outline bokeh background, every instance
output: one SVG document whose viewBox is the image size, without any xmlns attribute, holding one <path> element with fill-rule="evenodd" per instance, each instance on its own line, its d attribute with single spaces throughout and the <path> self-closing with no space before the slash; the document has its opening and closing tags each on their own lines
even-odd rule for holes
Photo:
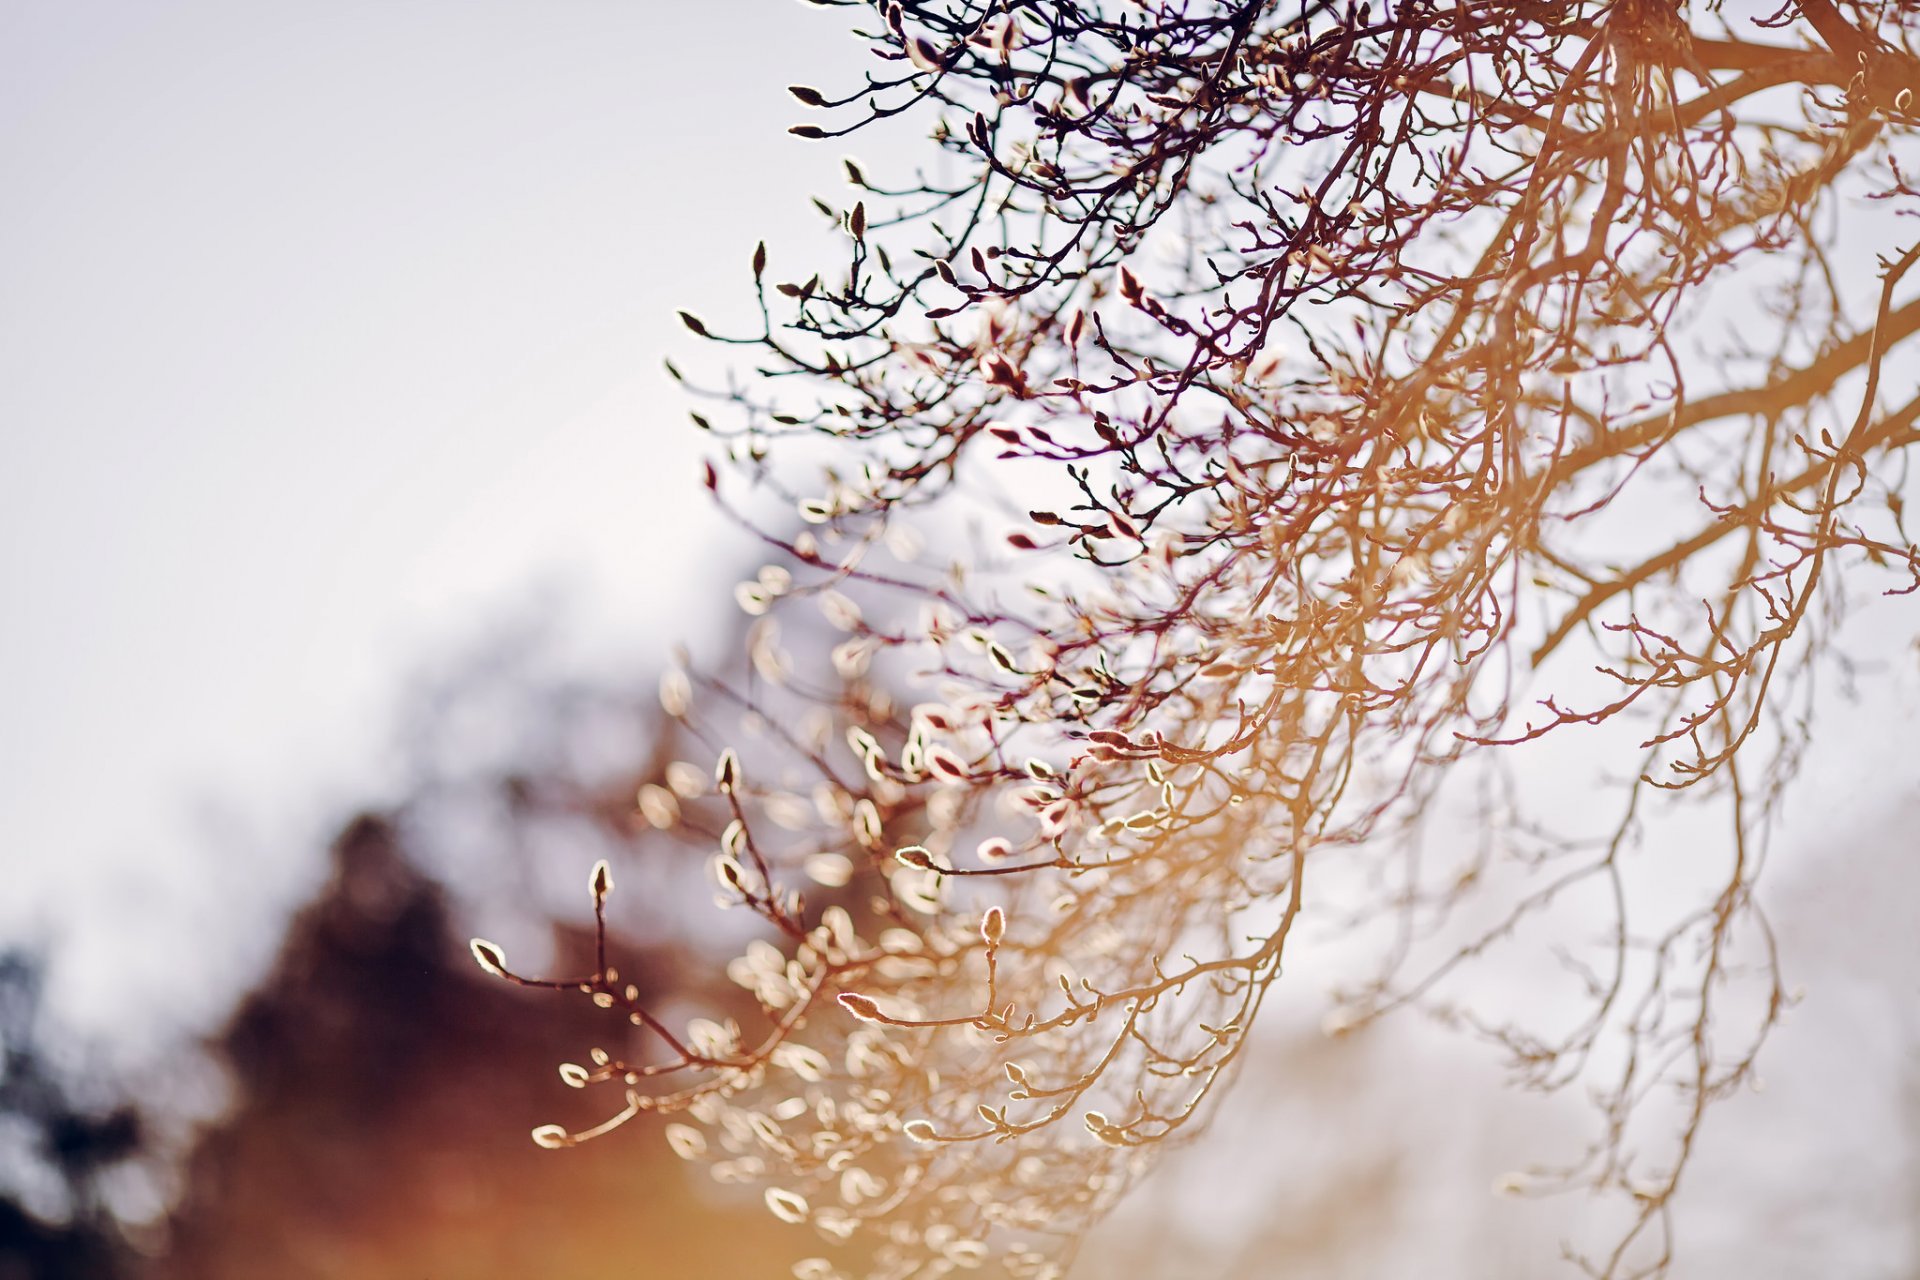
<svg viewBox="0 0 1920 1280">
<path fill-rule="evenodd" d="M 683 1168 L 644 1124 L 574 1152 L 533 1148 L 534 1123 L 589 1123 L 552 1069 L 591 1040 L 590 1011 L 484 982 L 463 943 L 484 932 L 532 967 L 584 947 L 582 874 L 597 856 L 658 893 L 621 925 L 641 982 L 687 1008 L 719 1003 L 709 899 L 652 850 L 631 798 L 677 754 L 651 693 L 671 644 L 723 654 L 740 622 L 719 590 L 758 562 L 692 480 L 703 444 L 660 360 L 717 370 L 673 317 L 682 305 L 717 319 L 743 312 L 751 247 L 764 238 L 777 260 L 822 260 L 831 232 L 805 197 L 838 187 L 840 149 L 785 134 L 802 113 L 784 86 L 849 81 L 866 57 L 843 15 L 783 0 L 167 0 L 0 0 L 0 1054 L 0 1277 L 778 1277 L 808 1243 L 745 1195 Z M 1808 991 L 1763 1061 L 1769 1087 L 1716 1113 L 1684 1207 L 1679 1276 L 1920 1276 L 1920 899 L 1911 718 L 1920 701 L 1909 611 L 1893 601 L 1865 606 L 1768 884 L 1790 978 Z M 1501 1173 L 1582 1141 L 1581 1100 L 1512 1095 L 1491 1051 L 1411 1020 L 1329 1040 L 1322 989 L 1349 959 L 1328 939 L 1205 1141 L 1176 1154 L 1090 1245 L 1075 1276 L 1200 1280 L 1304 1276 L 1542 1276 L 1583 1221 L 1578 1202 L 1493 1197 Z M 923 155 L 908 125 L 852 140 L 869 170 L 905 169 Z M 1649 857 L 1696 839 L 1681 824 Z"/>
</svg>

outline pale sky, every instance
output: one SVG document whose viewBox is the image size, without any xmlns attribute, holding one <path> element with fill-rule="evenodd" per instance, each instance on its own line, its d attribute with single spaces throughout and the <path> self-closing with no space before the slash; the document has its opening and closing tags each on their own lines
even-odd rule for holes
<svg viewBox="0 0 1920 1280">
<path fill-rule="evenodd" d="M 592 659 L 644 670 L 703 613 L 683 598 L 701 552 L 734 546 L 691 478 L 702 445 L 659 361 L 698 347 L 672 316 L 683 305 L 717 317 L 749 303 L 747 261 L 760 235 L 791 262 L 817 252 L 824 224 L 805 197 L 838 189 L 843 144 L 793 140 L 784 129 L 806 116 L 783 86 L 850 80 L 866 57 L 837 15 L 784 0 L 405 0 L 10 0 L 0 13 L 0 581 L 0 814 L 0 939 L 42 931 L 62 944 L 57 1001 L 86 1028 L 127 1036 L 176 1017 L 211 1018 L 271 941 L 267 930 L 313 883 L 328 825 L 379 788 L 395 699 L 409 675 L 512 611 L 539 582 L 561 584 L 578 604 L 567 634 Z"/>
</svg>

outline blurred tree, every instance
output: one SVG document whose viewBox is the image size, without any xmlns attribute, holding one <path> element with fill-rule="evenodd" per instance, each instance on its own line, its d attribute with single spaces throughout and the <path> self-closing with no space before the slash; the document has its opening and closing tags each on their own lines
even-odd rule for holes
<svg viewBox="0 0 1920 1280">
<path fill-rule="evenodd" d="M 793 132 L 824 139 L 914 110 L 931 114 L 942 163 L 890 184 L 847 162 L 846 268 L 778 279 L 755 251 L 756 316 L 737 331 L 685 313 L 692 332 L 753 351 L 759 374 L 711 392 L 730 463 L 705 481 L 777 554 L 734 598 L 754 619 L 745 674 L 671 673 L 662 700 L 707 746 L 639 796 L 649 822 L 710 847 L 718 897 L 762 922 L 727 972 L 758 1001 L 758 1018 L 680 1024 L 614 973 L 603 930 L 591 961 L 538 981 L 477 940 L 480 965 L 521 985 L 576 989 L 642 1035 L 631 1053 L 577 1069 L 617 1099 L 600 1125 L 539 1127 L 540 1144 L 566 1147 L 640 1114 L 683 1116 L 676 1145 L 764 1188 L 768 1210 L 820 1238 L 792 1274 L 822 1280 L 862 1266 L 840 1243 L 871 1243 L 877 1280 L 996 1266 L 1015 1276 L 1052 1277 L 1158 1148 L 1204 1121 L 1311 909 L 1376 947 L 1377 976 L 1346 993 L 1336 1031 L 1410 1004 L 1503 1047 L 1523 1088 L 1580 1088 L 1599 1108 L 1591 1148 L 1513 1185 L 1586 1187 L 1618 1206 L 1619 1227 L 1578 1259 L 1595 1276 L 1657 1275 L 1672 1259 L 1672 1207 L 1709 1105 L 1745 1082 L 1785 999 L 1754 883 L 1818 706 L 1817 673 L 1852 591 L 1920 586 L 1902 495 L 1920 408 L 1900 347 L 1920 328 L 1908 171 L 1920 72 L 1907 9 L 1831 0 L 1690 10 L 1653 0 L 1433 5 L 1426 0 L 885 0 L 873 6 L 874 72 L 844 95 L 796 85 L 799 102 L 843 114 Z M 1565 763 L 1567 730 L 1587 730 L 1598 778 L 1528 788 L 1509 758 Z M 1681 814 L 1693 859 L 1633 860 L 1655 815 Z M 845 633 L 825 662 L 795 624 Z M 603 865 L 587 881 L 597 916 L 612 886 Z"/>
<path fill-rule="evenodd" d="M 524 1123 L 553 1111 L 567 1093 L 547 1062 L 554 1045 L 587 1039 L 595 1011 L 483 985 L 450 928 L 443 891 L 411 863 L 401 831 L 409 819 L 405 806 L 395 815 L 367 814 L 347 824 L 332 849 L 332 878 L 289 928 L 279 959 L 212 1047 L 231 1075 L 234 1103 L 191 1152 L 165 1255 L 152 1270 L 159 1280 L 250 1280 L 262 1276 L 354 1280 L 602 1275 L 643 1255 L 664 1275 L 749 1275 L 768 1271 L 781 1255 L 761 1223 L 692 1186 L 677 1163 L 608 1145 L 604 1157 L 569 1168 L 524 1141 Z M 561 926 L 560 954 L 591 956 L 591 938 Z M 517 787 L 559 789 L 565 778 L 522 776 Z M 636 977 L 656 999 L 664 988 L 644 971 Z"/>
<path fill-rule="evenodd" d="M 137 1111 L 125 1102 L 100 1103 L 76 1095 L 74 1064 L 60 1062 L 48 1042 L 43 1012 L 42 962 L 37 955 L 21 950 L 0 951 L 0 1136 L 20 1159 L 6 1162 L 34 1187 L 12 1186 L 0 1201 L 0 1280 L 110 1280 L 129 1273 L 132 1258 L 103 1197 L 102 1177 L 143 1150 L 144 1135 Z M 54 1221 L 41 1217 L 50 1210 Z"/>
<path fill-rule="evenodd" d="M 745 1277 L 786 1272 L 796 1229 L 766 1219 L 759 1195 L 690 1180 L 654 1125 L 561 1159 L 524 1141 L 524 1128 L 557 1114 L 591 1118 L 550 1069 L 556 1044 L 591 1062 L 590 1045 L 632 1052 L 631 1025 L 573 1001 L 502 988 L 476 973 L 449 929 L 456 916 L 540 902 L 541 868 L 606 854 L 643 872 L 653 891 L 609 924 L 637 993 L 652 1004 L 696 1002 L 707 1012 L 748 1019 L 756 1006 L 738 987 L 711 984 L 712 946 L 675 934 L 675 922 L 700 922 L 696 896 L 674 880 L 687 849 L 712 842 L 694 831 L 703 799 L 677 755 L 692 747 L 647 699 L 638 703 L 617 684 L 557 679 L 538 635 L 513 634 L 443 663 L 443 675 L 417 688 L 403 741 L 411 776 L 397 805 L 347 822 L 330 848 L 330 874 L 309 905 L 288 922 L 278 958 L 209 1046 L 230 1077 L 231 1102 L 191 1146 L 162 1253 L 129 1271 L 156 1280 L 238 1277 L 499 1277 L 592 1275 L 642 1259 L 648 1275 Z M 1354 1256 L 1354 1237 L 1392 1212 L 1393 1135 L 1376 1134 L 1310 1203 L 1274 1203 L 1269 1222 L 1292 1256 L 1327 1270 Z M 1331 1044 L 1316 1039 L 1286 1057 L 1294 1084 L 1315 1080 L 1315 1097 L 1336 1094 L 1365 1038 Z M 553 929 L 559 964 L 592 964 L 594 937 L 584 922 L 551 924 L 535 915 L 530 932 Z M 1179 1274 L 1167 1264 L 1182 1243 L 1169 1233 L 1165 1255 L 1139 1255 L 1156 1280 Z M 662 793 L 681 818 L 662 831 L 636 809 L 661 817 Z M 845 909 L 852 897 L 819 888 Z"/>
</svg>

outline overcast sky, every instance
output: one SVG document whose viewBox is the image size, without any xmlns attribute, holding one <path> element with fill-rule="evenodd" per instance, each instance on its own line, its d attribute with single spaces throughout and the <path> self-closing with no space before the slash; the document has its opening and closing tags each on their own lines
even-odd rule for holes
<svg viewBox="0 0 1920 1280">
<path fill-rule="evenodd" d="M 805 196 L 838 187 L 840 147 L 786 136 L 803 113 L 783 86 L 850 79 L 865 58 L 839 16 L 784 0 L 711 0 L 694 6 L 625 0 L 170 0 L 9 0 L 0 14 L 0 473 L 0 813 L 0 939 L 43 930 L 61 942 L 60 1005 L 90 1027 L 212 1016 L 271 938 L 236 921 L 278 919 L 319 874 L 314 850 L 341 809 L 378 790 L 395 697 L 409 675 L 511 611 L 538 583 L 559 584 L 578 605 L 566 632 L 586 652 L 647 668 L 687 618 L 688 552 L 726 537 L 690 480 L 701 445 L 659 361 L 692 345 L 672 310 L 745 305 L 754 240 L 807 257 L 823 232 Z"/>
</svg>

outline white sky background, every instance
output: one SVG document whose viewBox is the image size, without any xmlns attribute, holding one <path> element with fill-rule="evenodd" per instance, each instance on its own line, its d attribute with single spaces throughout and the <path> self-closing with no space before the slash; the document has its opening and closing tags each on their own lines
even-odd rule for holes
<svg viewBox="0 0 1920 1280">
<path fill-rule="evenodd" d="M 812 258 L 824 225 L 805 197 L 837 188 L 842 145 L 789 139 L 784 128 L 806 116 L 783 86 L 849 82 L 866 59 L 839 16 L 782 0 L 373 0 L 9 0 L 0 14 L 0 725 L 0 939 L 40 935 L 59 943 L 55 1003 L 84 1028 L 135 1045 L 179 1018 L 214 1018 L 271 944 L 271 928 L 312 884 L 330 822 L 392 781 L 382 754 L 405 677 L 524 603 L 534 582 L 559 582 L 578 606 L 566 632 L 599 660 L 643 671 L 717 609 L 689 606 L 702 551 L 745 546 L 709 511 L 693 475 L 702 444 L 659 360 L 697 345 L 672 316 L 676 306 L 737 314 L 749 302 L 747 260 L 758 236 Z"/>
</svg>

